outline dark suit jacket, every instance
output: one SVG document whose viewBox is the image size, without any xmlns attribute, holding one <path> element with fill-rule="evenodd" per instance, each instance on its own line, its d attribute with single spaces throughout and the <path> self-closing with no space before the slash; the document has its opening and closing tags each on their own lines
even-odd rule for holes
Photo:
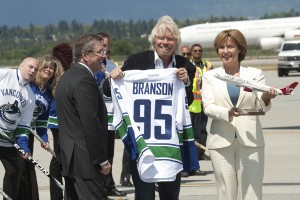
<svg viewBox="0 0 300 200">
<path fill-rule="evenodd" d="M 78 63 L 75 63 L 69 70 L 65 72 L 59 81 L 56 90 L 56 101 L 59 130 L 60 150 L 63 175 L 72 178 L 76 177 L 77 178 L 94 179 L 103 178 L 103 175 L 99 171 L 99 164 L 107 160 L 107 117 L 106 108 L 94 77 L 85 67 Z"/>
<path fill-rule="evenodd" d="M 125 62 L 122 68 L 123 71 L 130 70 L 138 70 L 155 69 L 154 56 L 154 51 L 148 50 L 150 51 L 146 51 L 131 55 L 128 58 Z M 186 87 L 186 90 L 188 102 L 189 106 L 193 101 L 193 97 L 192 88 L 193 79 L 195 75 L 195 68 L 191 62 L 185 58 L 179 55 L 175 55 L 176 64 L 175 67 L 178 68 L 184 67 L 187 70 L 190 81 L 190 85 Z"/>
</svg>

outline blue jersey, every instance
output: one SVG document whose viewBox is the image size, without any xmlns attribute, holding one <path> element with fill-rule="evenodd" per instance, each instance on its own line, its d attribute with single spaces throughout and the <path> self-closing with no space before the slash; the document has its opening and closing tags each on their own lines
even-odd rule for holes
<svg viewBox="0 0 300 200">
<path fill-rule="evenodd" d="M 50 105 L 49 115 L 48 122 L 48 128 L 51 129 L 58 129 L 58 123 L 56 109 L 56 104 L 54 99 L 52 99 L 52 101 Z"/>
<path fill-rule="evenodd" d="M 52 99 L 50 87 L 48 85 L 46 86 L 44 91 L 41 91 L 39 87 L 32 83 L 30 83 L 31 88 L 35 95 L 36 100 L 35 101 L 35 108 L 33 113 L 33 117 L 31 125 L 32 129 L 36 129 L 37 133 L 43 140 L 43 141 L 48 142 L 47 127 L 49 114 L 50 106 Z"/>
</svg>

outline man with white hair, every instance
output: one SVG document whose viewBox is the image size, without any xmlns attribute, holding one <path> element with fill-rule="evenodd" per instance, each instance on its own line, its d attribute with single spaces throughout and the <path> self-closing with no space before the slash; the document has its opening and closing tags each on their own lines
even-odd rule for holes
<svg viewBox="0 0 300 200">
<path fill-rule="evenodd" d="M 164 16 L 160 18 L 149 36 L 149 41 L 151 46 L 151 50 L 146 51 L 131 55 L 125 62 L 123 67 L 114 69 L 110 74 L 111 79 L 121 79 L 123 71 L 132 70 L 164 69 L 173 68 L 177 68 L 176 72 L 177 78 L 184 83 L 189 104 L 193 101 L 193 97 L 191 84 L 195 73 L 195 67 L 185 58 L 175 53 L 181 40 L 180 37 L 180 32 L 177 26 L 171 17 L 167 16 Z M 135 186 L 135 200 L 155 200 L 155 182 L 146 182 L 141 179 L 137 167 L 137 160 L 133 160 L 131 163 L 132 178 Z M 162 181 L 164 180 L 157 181 L 159 188 L 159 196 L 161 200 L 178 200 L 179 198 L 181 176 L 179 170 L 175 176 L 173 181 Z M 189 168 L 199 167 L 197 159 L 187 161 Z M 193 142 L 184 144 L 192 146 L 190 150 L 195 151 Z M 176 133 L 172 132 L 172 138 L 177 138 Z M 180 154 L 188 155 L 186 150 Z M 170 149 L 166 148 L 168 153 L 172 154 Z M 160 133 L 155 134 L 164 134 L 163 129 Z M 157 138 L 151 135 L 152 140 Z M 104 91 L 104 93 L 109 93 L 109 90 Z M 140 130 L 141 134 L 144 134 L 143 130 Z M 182 160 L 183 164 L 185 159 L 183 156 Z M 104 83 L 108 84 L 108 80 Z M 145 141 L 147 144 L 147 140 L 145 137 Z M 164 169 L 156 169 L 160 171 Z"/>
</svg>

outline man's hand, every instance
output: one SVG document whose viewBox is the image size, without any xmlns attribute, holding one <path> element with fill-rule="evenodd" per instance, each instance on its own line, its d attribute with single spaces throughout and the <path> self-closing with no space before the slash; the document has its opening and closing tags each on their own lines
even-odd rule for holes
<svg viewBox="0 0 300 200">
<path fill-rule="evenodd" d="M 121 79 L 123 77 L 123 73 L 122 75 L 123 71 L 120 69 L 122 68 L 117 68 L 113 69 L 110 73 L 110 77 L 113 79 Z"/>
<path fill-rule="evenodd" d="M 108 175 L 110 173 L 111 169 L 111 164 L 108 162 L 103 165 L 101 165 L 100 172 L 105 175 Z"/>
<path fill-rule="evenodd" d="M 185 85 L 189 83 L 189 78 L 187 72 L 185 68 L 179 68 L 179 69 L 175 71 L 177 72 L 175 72 L 178 78 L 182 81 L 183 81 Z"/>
<path fill-rule="evenodd" d="M 26 153 L 22 155 L 22 159 L 23 158 L 27 160 L 30 156 L 31 158 L 31 153 L 29 152 L 24 152 Z"/>
</svg>

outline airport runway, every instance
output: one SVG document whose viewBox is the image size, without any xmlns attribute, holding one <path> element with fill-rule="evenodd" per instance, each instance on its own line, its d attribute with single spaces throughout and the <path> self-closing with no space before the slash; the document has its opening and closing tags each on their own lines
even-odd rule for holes
<svg viewBox="0 0 300 200">
<path fill-rule="evenodd" d="M 263 200 L 300 200 L 300 118 L 299 114 L 300 108 L 300 85 L 294 91 L 295 95 L 285 96 L 278 96 L 273 102 L 272 109 L 266 115 L 261 117 L 261 120 L 264 131 L 266 144 L 265 153 L 265 172 L 263 188 Z M 198 199 L 209 200 L 217 200 L 217 195 L 212 167 L 210 161 L 200 161 L 201 169 L 210 172 L 205 176 L 193 176 L 182 179 L 182 185 L 180 195 L 180 200 L 194 200 Z M 115 155 L 113 169 L 113 174 L 118 190 L 127 190 L 128 196 L 122 199 L 134 200 L 134 188 L 127 188 L 119 186 L 119 181 L 121 170 L 121 165 L 123 146 L 121 139 L 116 139 Z M 278 78 L 276 71 L 265 71 L 266 81 L 268 85 L 279 87 L 283 87 L 287 85 L 291 82 L 300 80 L 300 73 L 288 77 Z M 40 200 L 50 200 L 49 189 L 49 178 L 36 169 L 39 186 Z M 51 156 L 50 153 L 44 152 L 36 140 L 35 147 L 34 158 L 47 169 L 48 169 Z M 1 189 L 4 170 L 0 163 L 0 185 Z"/>
<path fill-rule="evenodd" d="M 246 57 L 245 60 L 244 60 L 240 63 L 245 66 L 249 66 L 259 68 L 265 70 L 276 70 L 277 68 L 278 59 L 277 56 L 270 56 L 268 57 Z M 213 62 L 212 63 L 214 67 L 218 67 L 222 65 L 222 62 L 218 59 L 220 58 L 215 58 L 209 61 Z"/>
</svg>

